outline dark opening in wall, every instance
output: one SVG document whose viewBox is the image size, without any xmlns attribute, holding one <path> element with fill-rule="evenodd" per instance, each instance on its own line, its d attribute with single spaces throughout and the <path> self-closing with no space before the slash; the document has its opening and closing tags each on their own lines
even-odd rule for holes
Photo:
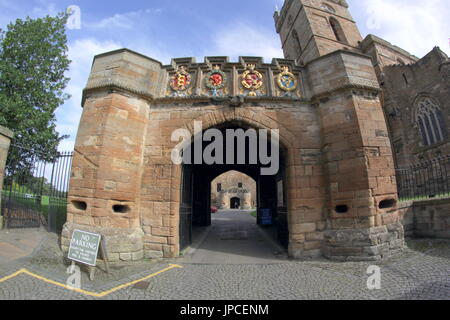
<svg viewBox="0 0 450 320">
<path fill-rule="evenodd" d="M 346 213 L 350 210 L 349 209 L 347 205 L 340 205 L 336 206 L 335 211 L 338 213 L 342 213 L 340 214 Z"/>
<path fill-rule="evenodd" d="M 87 203 L 82 201 L 72 201 L 72 205 L 78 210 L 86 211 L 87 209 Z"/>
<path fill-rule="evenodd" d="M 396 203 L 396 200 L 392 199 L 388 199 L 381 201 L 379 204 L 379 208 L 382 209 L 387 209 L 395 207 Z"/>
<path fill-rule="evenodd" d="M 409 83 L 407 78 L 405 74 L 403 73 L 402 75 L 404 79 L 406 85 L 410 84 Z"/>
<path fill-rule="evenodd" d="M 339 22 L 336 18 L 332 17 L 329 18 L 330 25 L 335 36 L 337 41 L 342 42 L 348 44 L 348 42 L 340 23 Z"/>
<path fill-rule="evenodd" d="M 130 211 L 130 207 L 126 205 L 114 205 L 113 207 L 113 211 L 116 213 L 128 213 Z"/>
</svg>

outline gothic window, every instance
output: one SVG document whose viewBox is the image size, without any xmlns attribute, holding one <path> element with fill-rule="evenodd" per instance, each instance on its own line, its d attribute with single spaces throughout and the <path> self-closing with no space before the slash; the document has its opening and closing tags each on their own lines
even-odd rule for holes
<svg viewBox="0 0 450 320">
<path fill-rule="evenodd" d="M 430 98 L 426 97 L 422 97 L 417 101 L 416 106 L 416 122 L 418 126 L 423 143 L 426 146 L 430 146 L 442 142 L 448 138 L 448 133 L 443 113 L 439 106 L 435 101 Z"/>
<path fill-rule="evenodd" d="M 330 17 L 330 25 L 332 29 L 337 41 L 345 43 L 349 44 L 346 38 L 342 28 L 338 20 L 333 17 Z"/>
</svg>

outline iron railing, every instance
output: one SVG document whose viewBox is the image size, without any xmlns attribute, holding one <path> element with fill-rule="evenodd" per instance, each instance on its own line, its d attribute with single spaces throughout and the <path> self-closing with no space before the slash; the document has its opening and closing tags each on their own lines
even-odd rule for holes
<svg viewBox="0 0 450 320">
<path fill-rule="evenodd" d="M 38 155 L 28 156 L 23 163 L 6 168 L 5 173 L 3 190 L 1 190 L 2 201 L 1 202 L 1 213 L 4 217 L 5 225 L 8 228 L 37 228 L 42 225 L 52 232 L 61 232 L 63 225 L 66 221 L 68 188 L 73 154 L 72 152 L 61 152 L 56 155 L 53 162 L 42 161 Z M 10 153 L 19 154 L 23 151 L 19 146 L 11 146 Z M 25 150 L 29 154 L 31 150 Z"/>
<path fill-rule="evenodd" d="M 417 200 L 450 197 L 450 155 L 446 155 L 432 160 L 422 162 L 414 165 L 408 168 L 396 169 L 399 196 L 401 200 Z"/>
</svg>

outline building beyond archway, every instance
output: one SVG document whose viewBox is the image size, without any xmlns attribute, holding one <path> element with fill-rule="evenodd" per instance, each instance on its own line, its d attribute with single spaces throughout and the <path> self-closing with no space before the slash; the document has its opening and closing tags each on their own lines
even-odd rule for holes
<svg viewBox="0 0 450 320">
<path fill-rule="evenodd" d="M 78 229 L 101 233 L 106 239 L 111 261 L 177 257 L 190 240 L 189 235 L 193 224 L 208 225 L 210 217 L 210 195 L 211 181 L 222 173 L 234 170 L 245 173 L 256 181 L 259 189 L 258 203 L 265 208 L 272 208 L 278 217 L 280 241 L 285 243 L 292 258 L 299 258 L 324 256 L 336 260 L 380 260 L 400 252 L 404 247 L 404 234 L 397 208 L 397 192 L 391 145 L 380 99 L 380 88 L 371 58 L 363 53 L 360 47 L 362 39 L 344 0 L 329 2 L 325 8 L 306 0 L 287 0 L 280 13 L 275 14 L 276 28 L 282 40 L 285 56 L 297 59 L 274 59 L 270 64 L 257 57 L 241 57 L 238 62 L 230 62 L 227 57 L 206 57 L 204 62 L 197 62 L 192 58 L 175 59 L 168 65 L 126 49 L 119 50 L 96 56 L 82 102 L 84 108 L 77 138 L 70 185 L 68 219 L 62 238 L 63 249 L 67 250 L 72 231 Z M 224 126 L 249 129 L 278 130 L 283 161 L 279 171 L 269 176 L 262 176 L 259 171 L 264 164 L 231 166 L 182 164 L 172 161 L 173 150 L 180 142 L 177 130 L 194 135 L 209 129 L 223 130 Z M 339 36 L 338 40 L 329 24 L 330 18 Z"/>
<path fill-rule="evenodd" d="M 256 181 L 250 177 L 238 171 L 229 171 L 214 179 L 211 185 L 211 204 L 220 210 L 223 209 L 233 209 L 231 199 L 235 198 L 239 198 L 239 208 L 247 210 L 256 208 L 257 202 L 257 190 Z"/>
</svg>

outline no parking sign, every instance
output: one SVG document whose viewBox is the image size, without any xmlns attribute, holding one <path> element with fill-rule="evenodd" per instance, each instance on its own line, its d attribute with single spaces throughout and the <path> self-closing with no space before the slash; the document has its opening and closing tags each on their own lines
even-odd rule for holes
<svg viewBox="0 0 450 320">
<path fill-rule="evenodd" d="M 68 257 L 71 260 L 91 266 L 95 267 L 101 240 L 101 235 L 87 232 L 79 230 L 74 230 L 71 241 L 69 250 Z"/>
</svg>

